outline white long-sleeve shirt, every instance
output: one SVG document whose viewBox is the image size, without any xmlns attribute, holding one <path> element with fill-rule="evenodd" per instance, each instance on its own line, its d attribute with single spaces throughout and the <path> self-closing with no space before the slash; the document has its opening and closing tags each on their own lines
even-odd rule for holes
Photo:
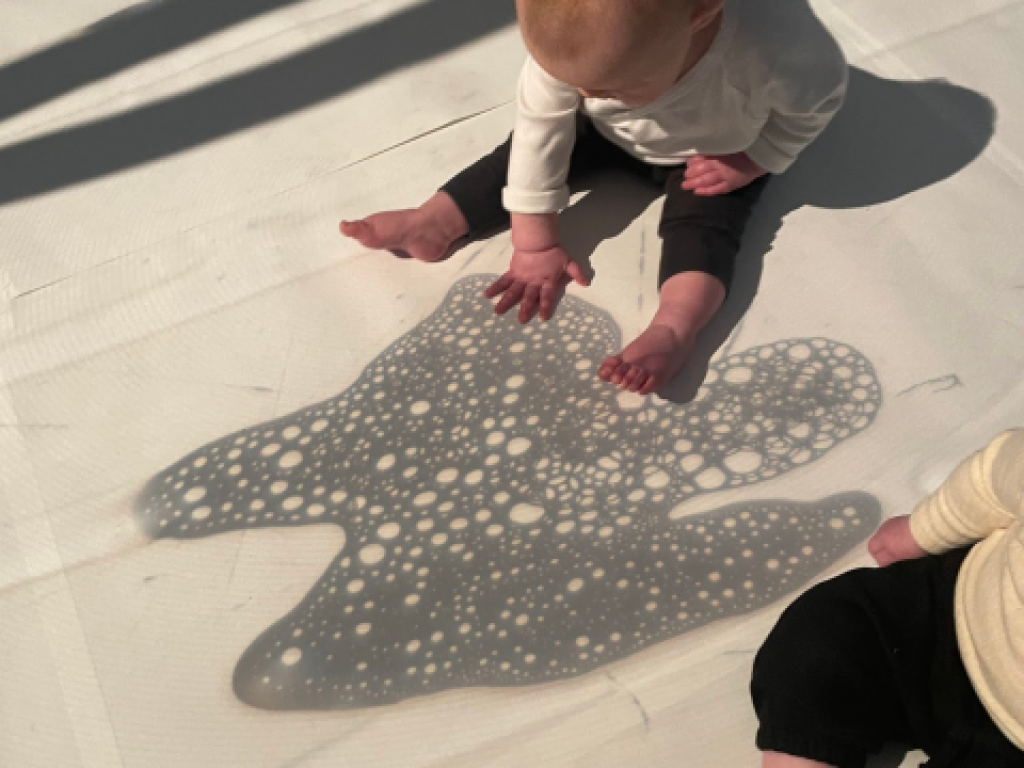
<svg viewBox="0 0 1024 768">
<path fill-rule="evenodd" d="M 566 181 L 575 138 L 577 112 L 584 112 L 603 136 L 640 160 L 656 165 L 678 165 L 694 154 L 717 155 L 744 152 L 767 172 L 782 173 L 821 132 L 844 101 L 848 67 L 837 43 L 803 2 L 788 0 L 726 0 L 720 28 L 707 53 L 673 88 L 651 103 L 633 109 L 615 100 L 583 98 L 576 89 L 555 79 L 529 57 L 522 72 L 517 91 L 517 113 L 504 204 L 509 211 L 520 213 L 554 213 L 568 205 L 569 193 Z"/>
<path fill-rule="evenodd" d="M 958 643 L 964 664 L 973 685 L 990 716 L 1010 740 L 1024 751 L 1024 428 L 1001 433 L 989 446 L 962 462 L 937 491 L 917 506 L 911 517 L 911 531 L 918 544 L 933 555 L 975 544 L 962 566 L 956 585 L 955 614 Z"/>
</svg>

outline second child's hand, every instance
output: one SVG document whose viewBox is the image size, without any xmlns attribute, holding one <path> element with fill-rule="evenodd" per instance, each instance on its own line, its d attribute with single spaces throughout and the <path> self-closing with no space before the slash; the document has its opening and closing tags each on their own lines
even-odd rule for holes
<svg viewBox="0 0 1024 768">
<path fill-rule="evenodd" d="M 880 566 L 884 567 L 901 561 L 925 557 L 929 554 L 914 539 L 911 529 L 909 516 L 899 516 L 887 520 L 870 540 L 868 544 L 869 552 Z"/>
</svg>

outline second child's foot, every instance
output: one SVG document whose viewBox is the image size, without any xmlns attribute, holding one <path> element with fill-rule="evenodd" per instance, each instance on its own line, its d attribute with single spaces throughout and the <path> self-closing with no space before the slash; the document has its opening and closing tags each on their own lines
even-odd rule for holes
<svg viewBox="0 0 1024 768">
<path fill-rule="evenodd" d="M 674 378 L 689 358 L 694 342 L 694 334 L 680 334 L 671 326 L 655 321 L 619 354 L 608 358 L 601 365 L 598 374 L 601 379 L 622 389 L 644 395 L 653 392 Z"/>
<path fill-rule="evenodd" d="M 358 221 L 341 221 L 340 230 L 343 235 L 356 240 L 368 249 L 387 250 L 402 258 L 411 258 L 426 262 L 440 261 L 450 255 L 454 245 L 466 232 L 468 227 L 463 216 L 451 199 L 443 193 L 439 193 L 420 208 L 392 211 L 375 214 Z"/>
</svg>

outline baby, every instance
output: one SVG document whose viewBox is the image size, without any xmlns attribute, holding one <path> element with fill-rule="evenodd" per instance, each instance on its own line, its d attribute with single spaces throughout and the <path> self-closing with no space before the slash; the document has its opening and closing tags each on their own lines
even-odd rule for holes
<svg viewBox="0 0 1024 768">
<path fill-rule="evenodd" d="M 751 693 L 762 725 L 756 738 L 767 768 L 862 768 L 867 757 L 889 741 L 927 751 L 930 768 L 1024 768 L 1024 429 L 1002 433 L 986 448 L 962 463 L 933 495 L 921 503 L 910 516 L 888 520 L 868 545 L 882 568 L 853 571 L 813 588 L 784 613 L 756 659 Z"/>
<path fill-rule="evenodd" d="M 826 126 L 844 99 L 848 71 L 840 49 L 801 0 L 555 0 L 517 0 L 518 17 L 529 55 L 519 81 L 515 130 L 510 140 L 451 180 L 419 209 L 388 212 L 341 224 L 342 233 L 364 244 L 429 262 L 443 259 L 458 244 L 510 222 L 513 253 L 508 271 L 485 292 L 488 297 L 502 296 L 494 309 L 501 315 L 519 304 L 519 320 L 550 319 L 568 283 L 589 284 L 583 270 L 560 245 L 556 214 L 570 203 L 569 184 L 600 168 L 626 168 L 664 187 L 666 195 L 659 232 L 663 240 L 659 306 L 649 326 L 636 340 L 602 363 L 598 376 L 627 390 L 647 395 L 669 381 L 688 359 L 696 334 L 709 322 L 726 298 L 742 233 L 770 174 L 783 173 Z"/>
</svg>

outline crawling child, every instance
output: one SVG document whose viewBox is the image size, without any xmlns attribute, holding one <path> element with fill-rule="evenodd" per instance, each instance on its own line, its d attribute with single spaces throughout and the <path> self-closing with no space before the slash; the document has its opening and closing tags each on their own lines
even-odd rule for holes
<svg viewBox="0 0 1024 768">
<path fill-rule="evenodd" d="M 989 446 L 962 463 L 932 496 L 921 503 L 910 516 L 888 520 L 868 545 L 882 569 L 859 569 L 822 584 L 802 596 L 785 612 L 756 659 L 751 693 L 761 724 L 757 739 L 766 768 L 862 768 L 867 755 L 892 742 L 924 750 L 930 756 L 929 768 L 1024 768 L 1024 428 L 1000 434 Z"/>
<path fill-rule="evenodd" d="M 513 253 L 508 271 L 486 291 L 501 315 L 519 304 L 519 322 L 550 318 L 568 283 L 588 284 L 584 271 L 560 245 L 556 214 L 570 203 L 569 184 L 600 168 L 626 168 L 665 188 L 666 196 L 659 231 L 663 241 L 659 280 L 660 305 L 644 333 L 599 367 L 600 378 L 644 395 L 667 383 L 687 361 L 697 332 L 714 316 L 727 294 L 743 231 L 770 174 L 783 173 L 824 128 L 843 102 L 848 71 L 841 50 L 801 0 L 658 0 L 516 0 L 519 21 L 529 55 L 519 81 L 515 130 L 510 140 L 451 180 L 418 209 L 380 213 L 356 222 L 341 222 L 341 232 L 370 248 L 386 249 L 427 262 L 443 259 L 459 244 L 510 222 Z"/>
</svg>

